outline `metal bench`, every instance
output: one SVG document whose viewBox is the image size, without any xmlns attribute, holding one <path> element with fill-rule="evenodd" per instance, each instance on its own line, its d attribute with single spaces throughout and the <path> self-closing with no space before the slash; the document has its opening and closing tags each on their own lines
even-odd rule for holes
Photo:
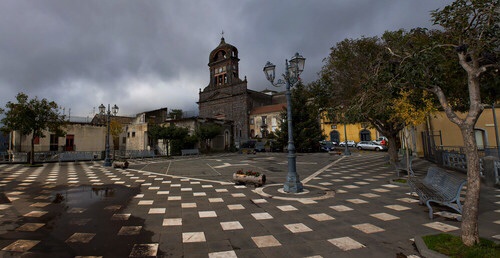
<svg viewBox="0 0 500 258">
<path fill-rule="evenodd" d="M 183 156 L 190 155 L 199 155 L 199 150 L 197 149 L 182 149 L 181 151 L 181 155 Z"/>
<path fill-rule="evenodd" d="M 420 204 L 425 203 L 429 209 L 429 217 L 433 219 L 433 210 L 430 204 L 432 202 L 448 206 L 462 215 L 462 205 L 460 201 L 460 196 L 461 190 L 465 184 L 466 180 L 451 174 L 437 167 L 430 167 L 428 170 L 427 175 L 421 180 L 415 177 L 409 177 L 408 183 L 413 191 L 419 196 Z"/>
<path fill-rule="evenodd" d="M 411 176 L 414 176 L 414 173 L 412 169 L 412 162 L 414 158 L 414 156 L 409 156 L 409 158 L 408 160 L 406 155 L 405 153 L 400 161 L 395 164 L 395 168 L 397 173 L 398 178 L 400 175 L 400 171 L 404 171 Z M 407 163 L 409 160 L 409 164 L 407 167 Z"/>
</svg>

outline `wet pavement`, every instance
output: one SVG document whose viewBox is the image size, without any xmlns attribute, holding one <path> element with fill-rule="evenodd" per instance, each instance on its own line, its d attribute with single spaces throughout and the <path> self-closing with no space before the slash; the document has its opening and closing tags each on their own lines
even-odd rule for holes
<svg viewBox="0 0 500 258">
<path fill-rule="evenodd" d="M 102 163 L 55 163 L 33 168 L 18 165 L 0 165 L 0 257 L 284 257 L 389 257 L 419 255 L 411 239 L 417 235 L 445 232 L 459 233 L 460 222 L 448 215 L 449 209 L 437 205 L 435 219 L 430 220 L 427 215 L 427 208 L 418 204 L 418 199 L 409 194 L 409 187 L 388 183 L 395 175 L 393 168 L 385 164 L 384 153 L 362 152 L 346 157 L 324 153 L 300 154 L 297 158 L 297 168 L 306 191 L 300 194 L 288 194 L 281 191 L 287 168 L 286 153 L 259 153 L 255 155 L 232 154 L 170 159 L 134 160 L 128 169 L 103 168 Z M 483 187 L 482 191 L 479 222 L 481 236 L 493 240 L 500 240 L 500 189 Z M 236 185 L 232 182 L 232 174 L 239 169 L 257 171 L 267 175 L 267 184 L 263 187 Z M 430 163 L 419 159 L 413 162 L 416 175 L 423 176 Z"/>
</svg>

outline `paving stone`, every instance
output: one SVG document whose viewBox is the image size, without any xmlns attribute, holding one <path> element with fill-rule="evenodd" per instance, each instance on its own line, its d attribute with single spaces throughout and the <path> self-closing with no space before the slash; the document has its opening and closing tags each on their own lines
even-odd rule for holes
<svg viewBox="0 0 500 258">
<path fill-rule="evenodd" d="M 427 227 L 428 227 L 444 232 L 448 232 L 457 230 L 460 228 L 453 226 L 440 222 L 432 222 L 430 223 L 422 224 Z"/>
<path fill-rule="evenodd" d="M 155 257 L 157 256 L 158 248 L 159 247 L 157 243 L 152 243 L 154 244 L 136 244 L 134 245 L 130 254 L 129 257 Z"/>
<path fill-rule="evenodd" d="M 260 236 L 252 237 L 252 239 L 256 245 L 260 248 L 270 247 L 281 246 L 281 244 L 277 239 L 270 235 L 265 235 L 267 236 Z"/>
<path fill-rule="evenodd" d="M 92 233 L 75 233 L 69 237 L 66 241 L 68 243 L 88 243 L 93 239 L 96 234 Z"/>
<path fill-rule="evenodd" d="M 392 168 L 384 166 L 381 154 L 367 152 L 361 155 L 355 153 L 325 170 L 307 184 L 317 186 L 329 186 L 335 193 L 334 197 L 326 200 L 315 200 L 301 197 L 293 201 L 259 196 L 249 187 L 202 179 L 196 180 L 152 173 L 132 169 L 120 170 L 105 168 L 99 163 L 95 166 L 78 165 L 54 166 L 50 164 L 39 170 L 29 168 L 1 177 L 4 169 L 0 170 L 0 183 L 7 181 L 5 186 L 10 197 L 16 200 L 10 204 L 0 204 L 0 221 L 9 221 L 12 210 L 17 210 L 22 214 L 39 211 L 51 213 L 58 206 L 51 203 L 55 189 L 78 181 L 82 185 L 95 183 L 102 185 L 120 183 L 127 187 L 139 189 L 142 193 L 132 194 L 133 200 L 127 205 L 116 205 L 112 203 L 104 207 L 104 217 L 98 219 L 91 216 L 90 208 L 79 213 L 72 213 L 67 225 L 66 246 L 84 246 L 87 251 L 103 243 L 104 237 L 98 221 L 107 221 L 109 225 L 106 234 L 123 241 L 122 256 L 139 257 L 154 257 L 160 254 L 175 257 L 236 257 L 382 257 L 402 251 L 407 257 L 416 253 L 409 238 L 417 234 L 425 234 L 431 231 L 444 232 L 459 230 L 460 222 L 445 218 L 447 211 L 438 211 L 433 221 L 428 220 L 426 207 L 418 204 L 418 198 L 410 194 L 407 187 L 395 187 L 387 185 L 388 179 L 395 176 Z M 44 214 L 40 216 L 22 217 L 28 222 L 11 228 L 10 234 L 43 234 L 47 227 L 41 222 L 53 216 Z M 260 158 L 286 168 L 286 159 L 275 153 L 252 156 L 251 164 Z M 495 219 L 479 224 L 488 228 L 486 235 L 494 239 L 499 239 L 499 220 Z M 67 238 L 75 234 L 89 234 L 86 241 Z M 140 239 L 160 240 L 160 243 L 141 244 Z M 43 238 L 37 248 L 28 250 L 36 253 L 41 247 L 48 245 Z M 160 163 L 136 160 L 136 164 L 153 164 L 159 168 Z M 489 214 L 499 214 L 500 208 L 494 206 Z M 417 161 L 416 173 L 420 176 L 425 167 L 419 169 Z M 97 232 L 79 233 L 92 228 L 98 228 Z M 164 161 L 172 166 L 183 161 Z M 75 256 L 83 256 L 89 252 L 82 253 L 76 249 Z M 91 255 L 107 257 L 104 253 L 95 252 Z M 148 245 L 152 245 L 153 251 L 145 254 Z M 236 155 L 228 159 L 221 158 L 222 162 L 230 162 Z M 13 242 L 4 242 L 0 246 L 5 248 Z M 494 198 L 499 193 L 492 193 L 488 198 Z M 41 190 L 32 191 L 38 184 Z M 306 190 L 311 190 L 310 186 L 305 185 Z M 487 205 L 497 205 L 492 201 Z"/>
<path fill-rule="evenodd" d="M 187 243 L 202 242 L 206 242 L 205 236 L 204 232 L 184 232 L 186 233 L 182 233 L 183 241 L 183 243 Z"/>
<path fill-rule="evenodd" d="M 122 226 L 119 231 L 118 234 L 119 236 L 126 235 L 136 235 L 140 234 L 140 232 L 142 228 L 142 226 Z"/>
<path fill-rule="evenodd" d="M 41 241 L 35 240 L 26 240 L 20 239 L 18 240 L 17 240 L 11 244 L 1 249 L 4 251 L 17 252 L 23 253 L 28 251 L 40 242 Z"/>
<path fill-rule="evenodd" d="M 35 231 L 44 226 L 46 224 L 44 223 L 26 223 L 16 229 L 16 231 L 26 231 L 30 232 Z"/>
<path fill-rule="evenodd" d="M 284 226 L 293 233 L 296 233 L 309 232 L 313 230 L 302 223 L 296 223 L 294 224 L 285 224 Z"/>
<path fill-rule="evenodd" d="M 243 229 L 243 227 L 240 223 L 239 221 L 230 221 L 228 222 L 220 222 L 220 224 L 223 230 L 234 230 Z"/>
<path fill-rule="evenodd" d="M 344 251 L 347 251 L 355 249 L 363 248 L 366 247 L 362 244 L 349 237 L 343 237 L 339 238 L 329 239 L 328 241 L 337 247 Z"/>
</svg>

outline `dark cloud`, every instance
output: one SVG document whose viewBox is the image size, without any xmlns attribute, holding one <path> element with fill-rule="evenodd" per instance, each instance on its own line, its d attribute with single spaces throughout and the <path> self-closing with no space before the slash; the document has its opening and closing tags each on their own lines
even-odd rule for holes
<svg viewBox="0 0 500 258">
<path fill-rule="evenodd" d="M 259 90 L 272 87 L 265 80 L 261 69 L 267 60 L 276 64 L 278 69 L 283 69 L 285 59 L 299 51 L 307 60 L 303 78 L 306 83 L 315 79 L 330 48 L 343 39 L 379 35 L 386 30 L 431 26 L 429 11 L 441 7 L 451 1 L 424 0 L 420 1 L 358 0 L 330 1 L 326 0 L 308 1 L 291 0 L 287 1 L 201 1 L 138 1 L 134 0 L 118 1 L 67 1 L 47 0 L 29 1 L 7 0 L 0 3 L 0 103 L 2 107 L 19 92 L 53 100 L 68 109 L 72 108 L 72 114 L 86 116 L 101 103 L 119 104 L 122 114 L 131 114 L 160 107 L 179 108 L 190 110 L 197 110 L 198 89 L 206 86 L 209 80 L 207 62 L 210 51 L 218 45 L 223 29 L 226 41 L 240 49 L 240 77 L 248 76 L 249 88 Z"/>
</svg>

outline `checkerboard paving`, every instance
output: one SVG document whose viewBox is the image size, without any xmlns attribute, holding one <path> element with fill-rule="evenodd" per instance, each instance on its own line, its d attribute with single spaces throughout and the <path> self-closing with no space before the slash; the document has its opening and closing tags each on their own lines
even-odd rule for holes
<svg viewBox="0 0 500 258">
<path fill-rule="evenodd" d="M 192 256 L 225 257 L 272 257 L 277 254 L 295 257 L 301 252 L 308 251 L 302 257 L 330 257 L 336 253 L 354 256 L 373 256 L 372 251 L 384 246 L 380 252 L 386 253 L 390 256 L 402 251 L 408 255 L 417 254 L 410 239 L 417 235 L 444 232 L 458 232 L 460 223 L 438 215 L 433 221 L 428 219 L 426 207 L 419 205 L 416 197 L 408 194 L 410 188 L 387 183 L 396 173 L 389 167 L 385 166 L 381 154 L 367 154 L 362 156 L 347 157 L 310 180 L 306 185 L 315 185 L 335 190 L 335 198 L 314 201 L 302 198 L 295 201 L 287 201 L 259 196 L 248 187 L 220 182 L 171 176 L 138 170 L 105 168 L 95 163 L 70 163 L 64 167 L 56 164 L 33 169 L 17 165 L 1 166 L 0 186 L 6 188 L 5 195 L 12 203 L 0 205 L 0 221 L 15 221 L 11 211 L 16 210 L 26 222 L 8 231 L 0 231 L 3 236 L 8 236 L 14 232 L 22 233 L 23 238 L 0 242 L 1 252 L 21 253 L 30 252 L 42 252 L 46 241 L 36 233 L 46 229 L 45 219 L 52 216 L 54 189 L 62 185 L 73 187 L 85 185 L 95 186 L 118 185 L 129 188 L 140 188 L 140 192 L 130 197 L 130 202 L 121 205 L 111 203 L 99 211 L 106 223 L 106 229 L 91 227 L 96 219 L 92 217 L 92 210 L 86 207 L 73 207 L 63 212 L 74 216 L 60 233 L 64 237 L 63 242 L 78 249 L 82 256 L 106 256 L 119 251 L 127 257 L 153 257 L 164 254 Z M 499 220 L 493 220 L 487 227 L 493 227 L 491 238 L 500 238 Z M 128 240 L 128 249 L 116 244 Z M 387 247 L 386 242 L 398 243 L 397 247 Z M 102 240 L 112 236 L 118 240 L 107 242 Z M 90 250 L 91 245 L 96 252 L 90 253 L 82 250 Z M 496 208 L 491 212 L 498 215 L 500 208 Z"/>
</svg>

